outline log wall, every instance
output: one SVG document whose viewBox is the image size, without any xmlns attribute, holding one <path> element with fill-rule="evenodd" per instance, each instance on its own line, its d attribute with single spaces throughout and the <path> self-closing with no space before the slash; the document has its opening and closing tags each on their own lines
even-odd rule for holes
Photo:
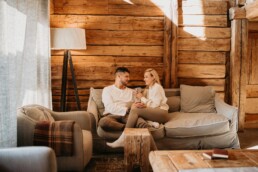
<svg viewBox="0 0 258 172">
<path fill-rule="evenodd" d="M 131 80 L 129 86 L 144 86 L 143 77 L 144 70 L 151 67 L 156 69 L 164 84 L 164 79 L 170 79 L 165 76 L 167 66 L 163 65 L 166 54 L 164 53 L 167 35 L 171 32 L 171 28 L 168 28 L 169 32 L 164 32 L 166 26 L 164 13 L 161 6 L 154 4 L 148 0 L 132 0 L 133 4 L 120 0 L 96 0 L 92 1 L 78 0 L 53 0 L 53 12 L 50 17 L 51 27 L 58 28 L 68 27 L 83 28 L 86 30 L 86 35 L 87 49 L 82 51 L 72 51 L 72 55 L 80 98 L 82 109 L 86 110 L 90 87 L 101 88 L 114 83 L 114 70 L 119 66 L 123 66 L 128 67 L 131 72 L 130 78 Z M 52 51 L 52 80 L 53 102 L 54 110 L 58 110 L 61 91 L 61 86 L 63 51 Z M 68 110 L 76 110 L 75 99 L 72 88 L 71 76 L 68 70 L 68 100 L 67 104 Z"/>
<path fill-rule="evenodd" d="M 228 74 L 227 71 L 227 63 L 229 63 L 230 39 L 231 34 L 230 27 L 228 24 L 227 13 L 229 5 L 227 1 L 207 1 L 188 0 L 179 2 L 179 13 L 178 36 L 178 61 L 177 70 L 178 84 L 201 85 L 210 85 L 223 97 L 225 97 L 225 92 L 227 85 Z"/>
<path fill-rule="evenodd" d="M 86 30 L 86 34 L 87 50 L 71 50 L 72 54 L 79 93 L 82 109 L 86 111 L 90 87 L 101 88 L 113 83 L 114 79 L 114 71 L 116 67 L 121 66 L 128 67 L 131 71 L 129 86 L 133 87 L 140 86 L 144 86 L 143 77 L 144 70 L 151 67 L 157 70 L 161 78 L 164 87 L 177 87 L 181 84 L 198 85 L 210 85 L 223 97 L 227 97 L 225 93 L 227 86 L 228 72 L 227 65 L 229 61 L 230 41 L 230 30 L 227 17 L 228 1 L 206 0 L 164 0 L 160 1 L 148 0 L 132 0 L 128 1 L 118 0 L 51 0 L 51 6 L 50 25 L 54 28 L 62 28 L 66 27 L 83 28 Z M 63 51 L 59 50 L 51 51 L 52 82 L 53 104 L 54 110 L 59 110 L 59 105 L 61 90 Z M 74 96 L 70 73 L 68 69 L 68 100 L 67 104 L 68 110 L 76 110 L 75 96 Z M 179 9 L 175 13 L 175 9 Z"/>
</svg>

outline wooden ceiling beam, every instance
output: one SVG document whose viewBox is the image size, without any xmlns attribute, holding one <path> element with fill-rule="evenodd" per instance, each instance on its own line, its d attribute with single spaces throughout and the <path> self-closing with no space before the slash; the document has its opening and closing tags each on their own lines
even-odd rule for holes
<svg viewBox="0 0 258 172">
<path fill-rule="evenodd" d="M 244 4 L 245 6 L 246 1 L 247 0 L 237 0 L 237 5 L 243 6 Z"/>
<path fill-rule="evenodd" d="M 229 16 L 230 20 L 239 19 L 248 19 L 250 21 L 258 21 L 258 0 L 255 0 L 257 1 L 247 3 L 245 6 L 241 7 L 234 7 L 230 8 L 229 12 Z"/>
<path fill-rule="evenodd" d="M 233 7 L 229 9 L 229 16 L 230 20 L 239 19 L 245 19 L 246 17 L 246 12 L 245 8 L 241 7 L 243 8 L 235 7 Z"/>
<path fill-rule="evenodd" d="M 258 9 L 257 11 L 258 7 L 258 0 L 257 0 L 254 2 L 250 3 L 246 5 L 245 6 L 246 14 L 246 18 L 250 21 L 258 21 Z"/>
</svg>

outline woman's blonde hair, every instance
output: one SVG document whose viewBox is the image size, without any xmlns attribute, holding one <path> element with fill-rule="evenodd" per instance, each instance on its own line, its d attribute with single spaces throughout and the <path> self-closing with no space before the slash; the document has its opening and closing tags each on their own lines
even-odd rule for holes
<svg viewBox="0 0 258 172">
<path fill-rule="evenodd" d="M 154 82 L 160 84 L 160 81 L 159 76 L 156 70 L 155 70 L 151 68 L 147 69 L 146 69 L 144 73 L 149 72 L 152 77 L 154 77 Z"/>
</svg>

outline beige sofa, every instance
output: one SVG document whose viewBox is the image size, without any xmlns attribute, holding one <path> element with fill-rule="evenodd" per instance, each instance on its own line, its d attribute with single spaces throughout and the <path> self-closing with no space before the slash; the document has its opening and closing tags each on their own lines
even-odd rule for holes
<svg viewBox="0 0 258 172">
<path fill-rule="evenodd" d="M 42 106 L 38 105 L 28 105 L 22 107 L 18 109 L 17 114 L 17 138 L 18 138 L 17 142 L 18 146 L 33 146 L 34 129 L 37 121 L 42 120 L 46 120 L 46 118 L 52 118 L 56 121 L 65 120 L 72 120 L 76 122 L 73 129 L 73 156 L 62 156 L 56 157 L 57 163 L 58 171 L 82 171 L 86 165 L 90 160 L 92 156 L 92 143 L 91 124 L 90 119 L 88 113 L 84 111 L 66 112 L 55 112 L 48 109 Z"/>
<path fill-rule="evenodd" d="M 240 148 L 237 132 L 238 128 L 238 109 L 225 103 L 219 98 L 215 96 L 215 92 L 211 94 L 212 90 L 208 87 L 199 87 L 199 92 L 187 86 L 180 88 L 185 88 L 182 96 L 179 89 L 165 89 L 165 93 L 168 98 L 169 114 L 171 117 L 169 121 L 157 129 L 152 129 L 150 130 L 155 140 L 158 149 L 170 150 L 171 149 L 200 149 L 223 148 Z M 98 124 L 98 122 L 104 109 L 102 101 L 101 102 L 102 89 L 97 89 L 91 88 L 87 111 L 92 119 L 92 130 L 94 146 L 94 152 L 104 152 L 117 151 L 117 149 L 111 149 L 106 146 L 106 141 L 112 141 L 119 137 L 122 132 L 108 132 L 103 130 Z M 196 100 L 205 104 L 206 100 L 212 102 L 202 106 L 190 108 Z M 213 104 L 214 110 L 210 112 L 211 104 Z M 182 108 L 187 109 L 183 111 L 190 111 L 188 112 L 182 112 Z M 210 94 L 210 97 L 206 96 Z"/>
<path fill-rule="evenodd" d="M 55 172 L 57 171 L 57 167 L 55 154 L 53 150 L 51 148 L 38 146 L 36 146 L 32 147 L 12 148 L 6 148 L 0 149 L 0 171 L 3 172 L 51 172 Z"/>
</svg>

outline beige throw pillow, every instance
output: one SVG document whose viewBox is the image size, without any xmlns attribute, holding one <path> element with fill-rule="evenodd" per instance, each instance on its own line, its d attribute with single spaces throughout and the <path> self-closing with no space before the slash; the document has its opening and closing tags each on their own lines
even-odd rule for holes
<svg viewBox="0 0 258 172">
<path fill-rule="evenodd" d="M 92 86 L 90 89 L 90 93 L 92 97 L 94 102 L 96 103 L 98 111 L 99 114 L 98 114 L 100 118 L 103 114 L 104 110 L 104 105 L 102 101 L 102 95 L 103 89 L 94 89 Z"/>
<path fill-rule="evenodd" d="M 196 86 L 180 85 L 181 101 L 181 112 L 196 113 L 214 113 L 216 112 L 215 107 L 215 99 L 214 101 L 215 95 L 215 91 L 209 86 Z"/>
<path fill-rule="evenodd" d="M 38 107 L 26 107 L 24 108 L 23 108 L 25 115 L 26 115 L 35 120 L 36 121 L 48 121 L 53 122 L 55 121 L 51 114 L 46 110 L 44 108 Z"/>
</svg>

